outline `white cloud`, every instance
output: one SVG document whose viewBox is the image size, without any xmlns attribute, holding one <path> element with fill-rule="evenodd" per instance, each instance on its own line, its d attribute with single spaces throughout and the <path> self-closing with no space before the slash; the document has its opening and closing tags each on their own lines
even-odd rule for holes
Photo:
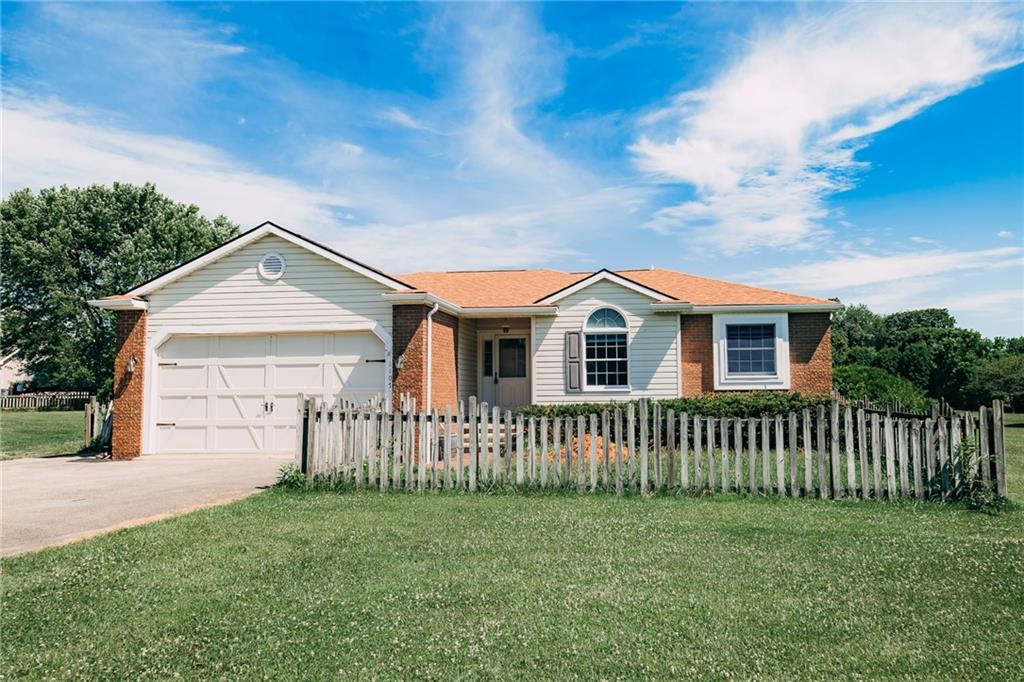
<svg viewBox="0 0 1024 682">
<path fill-rule="evenodd" d="M 1000 238 L 1009 239 L 1014 237 L 1014 233 L 1008 230 L 1002 230 L 998 232 L 997 231 L 996 236 Z"/>
<path fill-rule="evenodd" d="M 704 89 L 686 92 L 641 119 L 643 133 L 631 148 L 637 166 L 662 182 L 692 185 L 695 198 L 657 211 L 648 226 L 665 233 L 685 232 L 698 242 L 732 253 L 764 247 L 806 247 L 821 233 L 828 195 L 851 187 L 861 166 L 853 156 L 870 135 L 911 117 L 929 105 L 973 85 L 985 74 L 1020 62 L 1018 10 L 1009 6 L 923 5 L 884 5 L 871 3 L 806 14 L 780 29 L 766 31 L 753 39 L 749 51 Z"/>
<path fill-rule="evenodd" d="M 798 265 L 762 269 L 747 276 L 750 280 L 763 285 L 791 287 L 820 292 L 827 292 L 883 284 L 889 285 L 922 278 L 958 272 L 986 270 L 1022 266 L 1023 247 L 1002 247 L 993 249 L 970 251 L 953 251 L 938 249 L 922 252 L 875 255 L 861 252 L 852 252 L 830 259 Z"/>
<path fill-rule="evenodd" d="M 380 114 L 381 119 L 409 129 L 434 133 L 435 134 L 443 134 L 429 125 L 415 118 L 403 109 L 396 106 L 389 107 Z"/>
<path fill-rule="evenodd" d="M 37 189 L 59 184 L 80 185 L 118 181 L 137 183 L 152 182 L 163 192 L 176 200 L 197 204 L 208 216 L 222 213 L 247 228 L 269 219 L 287 225 L 301 225 L 305 229 L 320 229 L 333 224 L 332 210 L 350 203 L 345 197 L 333 193 L 311 190 L 297 183 L 253 171 L 214 148 L 180 139 L 128 131 L 95 121 L 94 116 L 52 100 L 36 102 L 5 92 L 2 149 L 5 194 L 22 187 Z"/>
</svg>

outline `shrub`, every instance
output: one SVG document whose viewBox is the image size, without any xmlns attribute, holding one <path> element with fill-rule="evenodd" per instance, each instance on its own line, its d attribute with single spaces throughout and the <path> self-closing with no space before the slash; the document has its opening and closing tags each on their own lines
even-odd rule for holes
<svg viewBox="0 0 1024 682">
<path fill-rule="evenodd" d="M 807 408 L 815 409 L 818 405 L 831 403 L 829 395 L 807 395 L 796 392 L 776 391 L 753 391 L 749 392 L 711 393 L 699 396 L 667 399 L 656 401 L 665 409 L 672 409 L 676 411 L 715 417 L 735 417 L 740 418 L 782 414 Z M 617 408 L 625 408 L 629 402 L 613 403 L 577 403 L 558 405 L 532 405 L 522 407 L 516 412 L 524 416 L 572 417 L 600 412 Z"/>
<path fill-rule="evenodd" d="M 909 381 L 879 368 L 860 365 L 848 365 L 834 368 L 833 373 L 833 386 L 846 400 L 866 400 L 878 403 L 900 401 L 908 410 L 925 411 L 930 407 L 931 402 L 922 390 Z"/>
<path fill-rule="evenodd" d="M 282 488 L 293 489 L 304 488 L 307 484 L 306 476 L 302 472 L 300 467 L 294 462 L 289 462 L 284 464 L 279 468 L 277 478 L 276 485 Z"/>
</svg>

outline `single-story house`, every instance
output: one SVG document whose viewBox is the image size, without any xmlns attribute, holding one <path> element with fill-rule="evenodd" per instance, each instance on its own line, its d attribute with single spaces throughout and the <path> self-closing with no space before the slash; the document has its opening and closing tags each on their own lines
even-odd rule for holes
<svg viewBox="0 0 1024 682">
<path fill-rule="evenodd" d="M 269 221 L 126 293 L 89 302 L 117 313 L 113 455 L 122 459 L 157 452 L 287 452 L 294 448 L 298 394 L 394 404 L 402 393 L 414 398 L 418 407 L 443 409 L 471 397 L 506 409 L 525 404 L 617 401 L 697 395 L 705 392 L 762 389 L 825 393 L 831 390 L 830 316 L 839 307 L 831 301 L 658 269 L 571 273 L 545 269 L 386 274 Z"/>
</svg>

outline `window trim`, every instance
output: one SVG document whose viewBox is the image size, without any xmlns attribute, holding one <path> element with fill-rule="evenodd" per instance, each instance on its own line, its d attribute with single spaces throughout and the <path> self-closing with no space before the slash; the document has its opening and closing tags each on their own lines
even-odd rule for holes
<svg viewBox="0 0 1024 682">
<path fill-rule="evenodd" d="M 791 386 L 791 374 L 790 370 L 788 313 L 754 313 L 750 314 L 714 314 L 713 322 L 714 390 L 788 390 Z M 728 373 L 727 350 L 727 327 L 735 325 L 759 325 L 770 324 L 775 325 L 775 360 L 776 370 L 774 375 L 754 376 L 747 374 L 732 374 Z"/>
<path fill-rule="evenodd" d="M 629 318 L 625 311 L 614 305 L 602 303 L 590 309 L 584 317 L 581 327 L 581 350 L 582 372 L 581 392 L 592 393 L 628 393 L 632 391 L 631 380 L 631 368 L 630 355 L 631 333 Z M 588 379 L 586 350 L 587 344 L 587 337 L 591 334 L 626 334 L 626 373 L 627 383 L 623 385 L 608 386 L 604 385 L 590 385 Z M 594 314 L 603 309 L 613 310 L 621 316 L 625 323 L 625 327 L 594 329 L 588 329 L 587 324 Z"/>
</svg>

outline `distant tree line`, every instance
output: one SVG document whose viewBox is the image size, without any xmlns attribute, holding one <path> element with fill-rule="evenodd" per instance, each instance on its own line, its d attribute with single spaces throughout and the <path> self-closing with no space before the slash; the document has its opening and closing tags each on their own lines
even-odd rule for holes
<svg viewBox="0 0 1024 682">
<path fill-rule="evenodd" d="M 944 399 L 955 407 L 970 409 L 999 397 L 1016 411 L 1024 410 L 1024 337 L 988 339 L 975 330 L 958 327 L 955 318 L 945 309 L 919 309 L 884 315 L 876 314 L 861 304 L 846 307 L 834 315 L 832 330 L 834 381 L 836 387 L 846 398 L 867 398 L 878 401 L 899 400 L 906 404 L 924 405 L 932 400 Z"/>
</svg>

